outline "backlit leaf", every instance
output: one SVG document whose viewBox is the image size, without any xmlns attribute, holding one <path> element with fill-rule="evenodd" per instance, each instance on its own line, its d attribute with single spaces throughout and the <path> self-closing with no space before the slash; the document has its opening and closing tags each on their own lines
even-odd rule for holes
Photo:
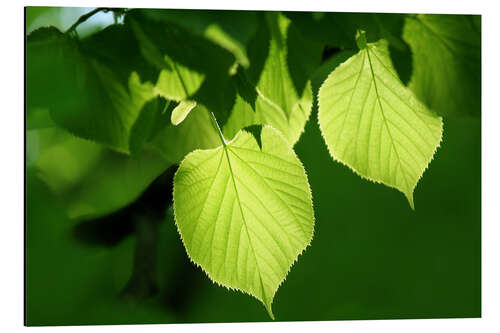
<svg viewBox="0 0 500 333">
<path fill-rule="evenodd" d="M 196 102 L 190 101 L 183 101 L 179 103 L 179 104 L 172 112 L 171 117 L 171 121 L 173 125 L 177 125 L 181 123 L 187 116 L 196 105 Z"/>
<path fill-rule="evenodd" d="M 214 149 L 193 151 L 182 162 L 174 178 L 174 205 L 176 222 L 189 257 L 206 272 L 213 281 L 228 288 L 240 290 L 261 300 L 273 319 L 271 306 L 275 293 L 298 256 L 310 242 L 313 234 L 314 218 L 311 195 L 305 170 L 294 152 L 279 133 L 269 126 L 263 126 L 261 133 L 262 149 L 251 133 L 242 130 L 230 141 Z"/>
<path fill-rule="evenodd" d="M 442 138 L 442 120 L 427 109 L 399 79 L 391 63 L 386 40 L 373 43 L 369 43 L 355 55 L 339 66 L 333 71 L 321 87 L 319 94 L 319 124 L 330 153 L 334 159 L 347 165 L 362 177 L 397 189 L 404 193 L 413 209 L 413 190 L 433 156 Z M 358 38 L 358 44 L 363 47 L 362 38 Z"/>
</svg>

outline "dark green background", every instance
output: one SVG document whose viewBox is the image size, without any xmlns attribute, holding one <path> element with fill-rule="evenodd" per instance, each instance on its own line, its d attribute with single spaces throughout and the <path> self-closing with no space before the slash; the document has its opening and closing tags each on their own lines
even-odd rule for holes
<svg viewBox="0 0 500 333">
<path fill-rule="evenodd" d="M 289 321 L 306 320 L 470 317 L 481 316 L 481 124 L 479 118 L 444 119 L 444 134 L 442 143 L 415 191 L 415 211 L 411 210 L 404 196 L 396 190 L 361 179 L 346 167 L 331 159 L 318 129 L 316 112 L 314 111 L 295 149 L 307 172 L 312 191 L 316 219 L 314 237 L 310 247 L 301 256 L 276 294 L 273 307 L 277 320 Z M 214 285 L 204 273 L 190 262 L 183 248 L 170 212 L 160 228 L 159 266 L 158 279 L 161 289 L 156 297 L 140 301 L 120 298 L 118 294 L 131 274 L 135 238 L 131 235 L 113 247 L 83 244 L 72 236 L 73 222 L 66 217 L 62 198 L 53 193 L 43 182 L 34 168 L 28 167 L 26 186 L 26 312 L 28 325 L 64 325 L 87 324 L 269 321 L 265 308 L 255 298 Z"/>
</svg>

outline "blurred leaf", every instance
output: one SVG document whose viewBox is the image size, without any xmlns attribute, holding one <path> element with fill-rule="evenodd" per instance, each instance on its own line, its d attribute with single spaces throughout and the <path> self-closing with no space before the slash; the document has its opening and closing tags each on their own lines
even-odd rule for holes
<svg viewBox="0 0 500 333">
<path fill-rule="evenodd" d="M 38 131 L 27 131 L 26 133 L 25 154 L 26 168 L 30 167 L 35 163 L 38 158 L 40 147 Z"/>
<path fill-rule="evenodd" d="M 164 159 L 163 156 L 153 149 L 145 149 L 140 154 L 135 157 L 131 157 L 116 153 L 112 151 L 107 151 L 100 160 L 98 165 L 89 170 L 83 181 L 76 186 L 66 200 L 70 217 L 75 218 L 87 218 L 101 216 L 117 210 L 136 200 L 148 186 L 173 163 Z"/>
<path fill-rule="evenodd" d="M 88 7 L 59 7 L 37 6 L 26 6 L 26 33 L 28 34 L 37 29 L 43 27 L 53 26 L 54 27 L 61 31 L 65 31 L 79 19 L 83 15 L 84 15 L 96 8 Z M 79 37 L 85 37 L 114 23 L 113 13 L 109 12 L 100 11 L 89 18 L 81 24 L 79 24 L 75 31 L 76 31 Z"/>
<path fill-rule="evenodd" d="M 334 70 L 323 84 L 319 93 L 319 124 L 330 153 L 334 159 L 348 166 L 362 177 L 400 190 L 407 198 L 411 207 L 414 208 L 413 193 L 415 186 L 430 162 L 442 138 L 442 120 L 427 109 L 399 80 L 389 57 L 388 44 L 384 39 L 376 43 L 360 44 L 363 48 L 355 55 Z"/>
<path fill-rule="evenodd" d="M 238 92 L 232 112 L 227 122 L 223 127 L 224 133 L 228 138 L 232 138 L 241 128 L 257 124 L 268 124 L 279 130 L 285 137 L 292 147 L 298 139 L 310 114 L 312 105 L 312 93 L 309 79 L 313 71 L 320 63 L 322 50 L 319 44 L 309 41 L 299 33 L 284 15 L 276 13 L 266 13 L 266 18 L 262 20 L 259 29 L 249 47 L 251 66 L 247 71 L 239 70 L 234 79 Z"/>
<path fill-rule="evenodd" d="M 244 67 L 249 67 L 249 60 L 247 56 L 246 46 L 251 37 L 255 32 L 257 27 L 257 13 L 250 11 L 234 11 L 212 10 L 153 9 L 143 11 L 146 16 L 156 21 L 163 22 L 174 23 L 184 28 L 197 35 L 202 36 L 232 53 L 235 59 Z"/>
<path fill-rule="evenodd" d="M 205 77 L 203 73 L 200 73 L 172 60 L 169 56 L 161 53 L 145 33 L 138 22 L 131 18 L 129 21 L 134 32 L 141 45 L 141 49 L 145 58 L 161 70 L 157 84 L 157 92 L 165 98 L 177 101 L 181 101 L 195 94 L 198 90 L 203 82 Z"/>
<path fill-rule="evenodd" d="M 26 30 L 29 32 L 33 30 L 32 27 L 33 23 L 42 16 L 48 14 L 52 12 L 54 17 L 51 17 L 50 23 L 51 21 L 52 25 L 54 25 L 54 21 L 56 21 L 54 13 L 60 11 L 60 8 L 55 7 L 37 6 L 29 6 L 25 7 L 25 14 Z"/>
<path fill-rule="evenodd" d="M 410 44 L 413 54 L 413 73 L 409 86 L 416 94 L 429 108 L 442 115 L 479 115 L 481 111 L 481 35 L 480 16 L 454 15 L 429 15 L 425 14 L 407 18 L 404 30 L 404 39 Z"/>
<path fill-rule="evenodd" d="M 29 171 L 27 177 L 27 211 L 26 286 L 27 296 L 26 307 L 27 325 L 58 325 L 69 324 L 81 321 L 86 316 L 82 314 L 82 309 L 92 308 L 96 304 L 96 300 L 110 300 L 114 299 L 130 275 L 133 250 L 133 239 L 128 239 L 113 249 L 106 249 L 83 246 L 74 242 L 70 230 L 71 224 L 64 214 L 63 206 L 58 197 L 54 196 L 52 192 Z"/>
<path fill-rule="evenodd" d="M 48 110 L 41 108 L 36 108 L 31 111 L 29 117 L 27 117 L 26 122 L 26 130 L 31 130 L 47 128 L 54 127 L 55 125 L 51 118 Z"/>
<path fill-rule="evenodd" d="M 188 99 L 202 105 L 216 115 L 224 123 L 234 102 L 234 90 L 231 86 L 229 73 L 234 61 L 233 56 L 228 51 L 204 38 L 168 21 L 157 21 L 149 18 L 149 10 L 131 10 L 126 14 L 125 23 L 131 26 L 139 43 L 142 54 L 156 69 L 159 76 L 155 86 L 156 93 L 165 98 L 180 102 Z M 160 13 L 166 10 L 159 10 Z"/>
<path fill-rule="evenodd" d="M 332 47 L 338 47 L 342 49 L 357 50 L 354 37 L 358 29 L 366 31 L 368 42 L 374 42 L 382 38 L 386 39 L 389 43 L 390 55 L 395 68 L 403 82 L 408 82 L 411 72 L 411 53 L 409 47 L 403 39 L 402 35 L 406 14 L 368 13 L 323 13 L 320 18 L 314 18 L 314 13 L 292 12 L 287 12 L 286 15 L 291 18 L 293 23 L 308 39 L 317 41 L 325 45 Z"/>
<path fill-rule="evenodd" d="M 145 104 L 131 130 L 130 137 L 130 153 L 135 157 L 139 154 L 159 130 L 168 125 L 169 121 L 168 112 L 171 112 L 174 102 L 166 101 L 158 96 Z"/>
<path fill-rule="evenodd" d="M 129 33 L 123 25 L 111 26 L 80 42 L 52 27 L 38 29 L 28 36 L 27 53 L 27 93 L 28 111 L 35 107 L 48 108 L 55 123 L 78 136 L 104 144 L 123 152 L 128 152 L 129 132 L 139 113 L 144 101 L 143 96 L 129 93 L 137 84 L 130 78 L 133 68 L 141 68 L 141 63 L 134 51 L 134 42 Z"/>
<path fill-rule="evenodd" d="M 315 19 L 311 13 L 295 12 L 288 12 L 286 14 L 303 34 L 312 40 L 316 40 L 330 46 L 335 46 L 348 49 L 356 49 L 354 37 L 358 29 L 366 31 L 367 35 L 367 41 L 372 42 L 382 38 L 388 39 L 390 43 L 396 45 L 400 48 L 404 47 L 400 36 L 401 28 L 404 22 L 405 15 L 401 14 L 365 13 L 350 13 L 342 12 L 324 13 L 320 19 Z"/>
<path fill-rule="evenodd" d="M 189 113 L 183 122 L 178 125 L 174 125 L 170 122 L 158 132 L 151 140 L 151 145 L 160 151 L 164 158 L 172 163 L 178 163 L 190 152 L 197 149 L 206 149 L 213 148 L 220 144 L 220 140 L 216 131 L 212 124 L 210 116 L 206 108 L 201 105 L 197 105 Z"/>
<path fill-rule="evenodd" d="M 103 153 L 103 148 L 95 143 L 75 137 L 55 127 L 30 132 L 38 133 L 39 139 L 39 152 L 34 164 L 35 169 L 40 179 L 45 182 L 50 189 L 55 193 L 59 195 L 66 193 L 83 180 L 90 169 L 99 164 L 99 161 Z"/>
<path fill-rule="evenodd" d="M 174 178 L 174 202 L 176 223 L 190 258 L 205 271 L 212 280 L 218 284 L 243 291 L 262 301 L 270 316 L 274 319 L 271 306 L 275 293 L 287 274 L 292 264 L 312 239 L 314 220 L 311 195 L 305 170 L 293 151 L 279 133 L 270 127 L 264 127 L 261 132 L 262 150 L 250 132 L 240 131 L 232 141 L 213 150 L 202 150 L 191 153 L 182 162 Z"/>
<path fill-rule="evenodd" d="M 33 166 L 33 170 L 44 183 L 56 194 L 62 198 L 69 217 L 77 219 L 84 217 L 89 218 L 104 215 L 115 211 L 136 200 L 148 186 L 172 164 L 168 161 L 156 150 L 148 146 L 132 157 L 118 153 L 91 142 L 70 135 L 58 128 L 47 129 L 27 132 L 33 134 L 37 134 L 37 144 L 35 160 L 31 162 Z M 27 148 L 28 152 L 35 149 L 31 140 Z M 168 124 L 169 119 L 165 117 Z"/>
</svg>

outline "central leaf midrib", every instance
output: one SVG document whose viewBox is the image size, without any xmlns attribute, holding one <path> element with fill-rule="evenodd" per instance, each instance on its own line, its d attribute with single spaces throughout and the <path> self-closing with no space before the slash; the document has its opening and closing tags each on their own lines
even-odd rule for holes
<svg viewBox="0 0 500 333">
<path fill-rule="evenodd" d="M 110 92 L 105 82 L 103 81 L 102 72 L 99 68 L 96 68 L 96 62 L 100 66 L 105 66 L 100 64 L 95 60 L 92 59 L 88 60 L 83 57 L 82 56 L 83 60 L 87 65 L 88 70 L 96 73 L 97 80 L 102 87 L 103 93 L 100 95 L 107 99 L 111 106 L 116 109 L 120 109 L 116 104 L 113 97 Z M 113 116 L 113 111 L 108 114 L 110 115 L 109 119 L 115 124 L 116 124 L 121 128 L 123 132 L 127 134 L 130 130 L 133 124 L 133 121 L 129 124 L 125 124 L 126 120 L 122 116 L 123 114 L 119 112 L 117 117 Z M 114 80 L 116 85 L 123 89 L 122 93 L 125 93 L 125 96 L 130 100 L 125 103 L 131 105 L 129 92 L 122 86 L 121 82 L 117 81 L 114 76 L 112 79 Z M 122 140 L 121 135 L 118 139 L 111 134 L 110 138 L 114 141 L 115 139 L 124 142 L 120 142 L 120 145 L 124 144 L 127 151 L 129 150 L 128 144 L 128 140 Z M 129 109 L 125 111 L 129 116 L 133 110 Z M 136 120 L 138 116 L 137 114 Z"/>
<path fill-rule="evenodd" d="M 254 88 L 259 97 L 261 97 L 264 102 L 273 108 L 285 114 L 285 118 L 287 116 L 287 112 L 286 111 L 282 109 L 282 107 L 277 104 L 271 99 L 266 96 L 255 86 L 254 87 Z"/>
<path fill-rule="evenodd" d="M 397 97 L 399 101 L 400 101 L 404 104 L 411 110 L 412 110 L 415 115 L 421 122 L 421 123 L 425 125 L 431 135 L 434 136 L 431 129 L 427 123 L 422 119 L 419 113 L 419 112 L 398 94 L 394 93 L 394 91 L 392 91 L 393 95 Z M 380 64 L 397 80 L 400 81 L 399 77 L 388 67 L 383 62 L 376 53 L 372 53 Z M 418 132 L 417 132 L 426 143 L 427 144 L 429 144 L 422 135 Z M 386 82 L 385 84 L 383 80 L 380 81 L 388 88 Z M 405 118 L 401 116 L 401 118 L 407 122 Z"/>
<path fill-rule="evenodd" d="M 229 156 L 227 146 L 223 144 L 223 150 L 226 156 L 232 181 L 233 183 L 235 194 L 239 206 L 246 232 L 247 236 L 256 264 L 259 276 L 261 287 L 263 299 L 264 302 L 267 303 L 267 297 L 266 296 L 264 286 L 262 279 L 261 270 L 257 259 L 256 254 L 248 229 L 247 223 L 245 219 L 241 202 L 237 188 L 232 167 Z"/>
<path fill-rule="evenodd" d="M 173 70 L 177 77 L 179 81 L 180 82 L 185 94 L 185 99 L 189 98 L 189 94 L 187 88 L 183 79 L 177 67 L 176 62 L 175 60 L 167 56 L 171 63 L 170 65 L 173 67 Z M 183 46 L 186 44 L 179 39 L 177 37 L 170 27 L 167 24 L 166 28 L 167 32 L 170 36 L 171 38 L 175 40 L 176 44 L 181 45 L 183 45 L 182 49 L 187 47 Z"/>
<path fill-rule="evenodd" d="M 270 191 L 274 192 L 273 188 L 269 185 L 265 178 L 260 175 L 249 163 L 242 159 L 239 155 L 234 152 L 233 153 L 234 155 L 241 160 L 244 165 L 245 165 L 251 170 L 259 177 L 261 178 L 264 183 Z M 287 208 L 290 213 L 295 219 L 297 223 L 301 229 L 302 233 L 307 236 L 307 234 L 299 220 L 295 215 L 293 211 L 277 193 L 275 193 L 275 194 L 282 204 Z M 273 215 L 269 212 L 270 214 L 274 219 L 283 231 L 285 231 L 282 225 L 279 222 L 274 215 Z M 285 232 L 290 242 L 289 234 Z"/>
<path fill-rule="evenodd" d="M 189 96 L 189 92 L 188 94 L 187 88 L 181 75 L 180 74 L 176 64 L 175 61 L 172 61 L 172 66 L 177 77 L 179 81 L 180 82 L 184 92 L 186 100 Z"/>
<path fill-rule="evenodd" d="M 408 187 L 408 181 L 405 173 L 401 165 L 401 159 L 400 157 L 396 146 L 392 135 L 383 109 L 382 107 L 381 98 L 379 94 L 377 86 L 376 79 L 373 69 L 369 50 L 370 46 L 367 45 L 366 49 L 366 53 L 368 58 L 369 65 L 372 78 L 374 85 L 376 96 L 384 122 L 386 128 L 389 135 L 391 141 L 391 145 L 394 149 L 401 171 L 407 187 Z M 390 162 L 389 160 L 389 164 L 390 166 Z"/>
</svg>

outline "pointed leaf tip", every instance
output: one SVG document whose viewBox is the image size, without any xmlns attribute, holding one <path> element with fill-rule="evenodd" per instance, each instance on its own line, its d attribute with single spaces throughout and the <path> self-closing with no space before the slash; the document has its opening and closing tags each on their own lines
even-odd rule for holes
<svg viewBox="0 0 500 333">
<path fill-rule="evenodd" d="M 261 149 L 252 134 L 243 130 L 238 132 L 234 139 L 212 150 L 198 150 L 191 153 L 183 160 L 174 178 L 174 207 L 176 224 L 189 257 L 206 272 L 211 279 L 218 284 L 250 294 L 262 302 L 271 318 L 275 319 L 271 306 L 275 293 L 300 253 L 309 245 L 313 235 L 314 219 L 311 193 L 304 168 L 295 154 L 280 133 L 268 126 L 263 126 L 260 134 L 262 146 Z"/>
</svg>

